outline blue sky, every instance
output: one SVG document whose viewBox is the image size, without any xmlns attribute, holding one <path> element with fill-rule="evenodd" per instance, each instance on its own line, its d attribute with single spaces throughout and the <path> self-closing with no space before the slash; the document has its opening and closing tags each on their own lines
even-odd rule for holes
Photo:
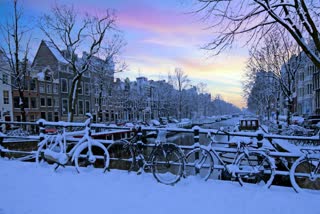
<svg viewBox="0 0 320 214">
<path fill-rule="evenodd" d="M 24 15 L 28 18 L 26 23 L 30 23 L 43 13 L 48 13 L 52 5 L 56 2 L 66 4 L 73 4 L 76 9 L 80 12 L 96 13 L 106 8 L 112 8 L 116 10 L 119 29 L 123 32 L 127 45 L 122 54 L 122 58 L 125 60 L 129 67 L 128 71 L 117 75 L 122 78 L 127 77 L 133 80 L 140 75 L 156 80 L 161 79 L 166 79 L 169 72 L 173 72 L 175 67 L 180 67 L 186 72 L 194 85 L 200 82 L 207 83 L 209 92 L 214 96 L 220 94 L 227 101 L 241 107 L 245 106 L 245 102 L 242 98 L 241 81 L 243 74 L 247 53 L 246 49 L 239 46 L 219 56 L 211 57 L 209 53 L 200 49 L 206 42 L 209 42 L 212 35 L 210 31 L 205 30 L 206 26 L 198 17 L 190 13 L 195 8 L 193 0 L 138 0 L 134 1 L 130 0 L 66 0 L 62 1 L 40 0 L 20 0 L 24 10 Z M 8 16 L 8 12 L 12 10 L 10 0 L 0 0 L 0 14 L 4 14 L 0 19 L 1 22 Z M 36 49 L 41 40 L 45 38 L 37 29 L 34 33 L 34 45 Z"/>
</svg>

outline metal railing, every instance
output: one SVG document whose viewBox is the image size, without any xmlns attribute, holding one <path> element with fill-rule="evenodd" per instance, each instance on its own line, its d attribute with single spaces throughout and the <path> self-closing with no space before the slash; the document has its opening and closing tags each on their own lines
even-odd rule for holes
<svg viewBox="0 0 320 214">
<path fill-rule="evenodd" d="M 200 146 L 200 135 L 202 134 L 221 135 L 227 137 L 227 142 L 220 142 L 218 143 L 225 146 L 215 148 L 217 152 L 222 152 L 235 153 L 237 149 L 228 147 L 229 142 L 232 141 L 232 137 L 241 137 L 255 139 L 258 141 L 267 140 L 274 147 L 274 151 L 270 151 L 269 155 L 277 160 L 283 158 L 291 160 L 295 159 L 301 156 L 301 152 L 294 152 L 286 151 L 276 142 L 277 140 L 298 141 L 320 145 L 320 137 L 318 136 L 307 137 L 299 136 L 287 136 L 271 134 L 248 132 L 228 132 L 215 129 L 206 129 L 196 126 L 191 129 L 177 128 L 167 128 L 145 127 L 142 128 L 143 135 L 147 135 L 148 132 L 157 131 L 164 128 L 167 132 L 180 134 L 185 133 L 193 134 L 193 145 L 178 145 L 183 150 L 190 150 Z M 78 127 L 84 127 L 83 123 L 53 122 L 49 122 L 44 120 L 40 120 L 36 122 L 0 122 L 3 124 L 7 124 L 19 126 L 21 127 L 31 125 L 36 126 L 39 131 L 37 135 L 25 136 L 11 136 L 0 134 L 0 150 L 1 156 L 5 156 L 6 154 L 13 153 L 22 155 L 21 160 L 31 159 L 35 152 L 34 150 L 26 151 L 15 149 L 7 149 L 10 144 L 16 143 L 20 140 L 20 144 L 31 142 L 35 143 L 39 142 L 43 134 L 45 134 L 46 127 L 61 127 L 65 128 Z M 126 127 L 109 126 L 104 124 L 92 124 L 91 128 L 99 130 L 92 135 L 101 133 L 112 135 L 124 131 L 128 133 L 124 138 L 128 138 L 132 128 Z M 281 175 L 288 175 L 289 171 L 276 170 L 276 174 Z M 103 139 L 97 139 L 105 144 L 109 144 L 113 142 L 113 140 Z M 221 165 L 216 165 L 215 168 L 220 169 Z M 153 146 L 151 143 L 149 146 Z M 104 132 L 100 130 L 105 130 Z"/>
</svg>

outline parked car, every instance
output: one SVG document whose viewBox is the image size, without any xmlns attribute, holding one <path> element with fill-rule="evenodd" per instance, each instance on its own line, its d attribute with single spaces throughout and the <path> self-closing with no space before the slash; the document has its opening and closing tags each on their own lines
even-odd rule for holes
<svg viewBox="0 0 320 214">
<path fill-rule="evenodd" d="M 308 128 L 315 129 L 316 127 L 316 125 L 319 121 L 320 123 L 320 115 L 313 115 L 309 116 L 305 119 L 303 123 L 303 127 Z"/>
<path fill-rule="evenodd" d="M 300 116 L 292 116 L 291 120 L 291 124 L 298 125 L 302 126 L 301 125 L 303 124 L 304 120 L 304 118 Z"/>
<path fill-rule="evenodd" d="M 180 122 L 176 119 L 172 117 L 169 117 L 169 122 L 172 123 L 177 123 Z"/>
<path fill-rule="evenodd" d="M 167 125 L 168 123 L 168 119 L 165 117 L 161 117 L 160 116 L 159 121 L 162 125 Z"/>
</svg>

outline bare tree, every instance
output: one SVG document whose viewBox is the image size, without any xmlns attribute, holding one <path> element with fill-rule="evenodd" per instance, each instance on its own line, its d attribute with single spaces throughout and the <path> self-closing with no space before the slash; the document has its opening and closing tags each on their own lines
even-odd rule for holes
<svg viewBox="0 0 320 214">
<path fill-rule="evenodd" d="M 256 71 L 252 71 L 251 75 L 253 76 L 252 85 L 246 86 L 251 88 L 247 96 L 247 103 L 249 110 L 256 112 L 256 113 L 262 117 L 267 115 L 269 120 L 270 115 L 271 105 L 275 103 L 277 99 L 277 92 L 278 86 L 277 88 L 275 84 L 273 84 L 278 82 L 273 73 L 271 72 L 267 72 L 263 70 L 254 70 Z"/>
<path fill-rule="evenodd" d="M 202 82 L 198 83 L 196 87 L 197 87 L 198 94 L 199 93 L 201 94 L 208 93 L 207 90 L 208 92 L 207 88 L 207 84 Z"/>
<path fill-rule="evenodd" d="M 247 35 L 247 42 L 259 42 L 264 35 L 276 27 L 280 27 L 284 29 L 288 32 L 305 53 L 316 66 L 320 69 L 320 58 L 318 54 L 320 50 L 319 24 L 320 20 L 320 2 L 313 0 L 281 0 L 277 1 L 271 0 L 197 0 L 199 7 L 197 11 L 205 14 L 203 18 L 211 23 L 210 28 L 215 29 L 219 29 L 212 41 L 205 46 L 206 49 L 215 51 L 218 54 L 227 48 L 231 47 L 235 40 L 242 35 Z"/>
<path fill-rule="evenodd" d="M 178 91 L 178 116 L 180 120 L 181 118 L 182 108 L 183 90 L 187 89 L 189 86 L 190 81 L 187 75 L 181 68 L 175 68 L 174 75 L 169 74 L 168 76 L 168 80 L 169 84 L 173 85 Z"/>
<path fill-rule="evenodd" d="M 21 120 L 25 122 L 26 120 L 26 115 L 25 106 L 26 106 L 24 94 L 26 77 L 28 68 L 28 63 L 29 47 L 31 36 L 30 29 L 22 25 L 23 15 L 23 10 L 19 7 L 18 0 L 13 0 L 13 14 L 6 19 L 6 22 L 0 25 L 1 34 L 0 51 L 3 58 L 5 62 L 5 64 L 9 65 L 9 69 L 1 68 L 1 69 L 6 75 L 10 77 L 12 81 L 6 82 L 18 91 L 19 97 L 19 104 L 21 115 Z M 1 79 L 3 77 L 1 74 Z"/>
<path fill-rule="evenodd" d="M 283 96 L 288 101 L 287 122 L 290 125 L 290 117 L 293 110 L 292 107 L 294 102 L 294 98 L 296 75 L 298 71 L 303 65 L 303 60 L 300 55 L 300 47 L 293 41 L 290 38 L 284 30 L 276 30 L 268 33 L 261 41 L 259 45 L 252 47 L 249 53 L 250 57 L 247 64 L 248 69 L 247 74 L 247 79 L 244 84 L 245 93 L 251 94 L 252 90 L 250 90 L 250 85 L 254 85 L 254 81 L 256 80 L 256 72 L 264 71 L 269 73 L 269 78 L 274 78 L 275 80 L 270 83 L 275 83 L 277 84 L 268 85 L 263 84 L 266 89 L 269 88 L 271 93 L 275 99 L 279 101 L 280 95 L 277 91 L 281 90 Z M 268 92 L 260 95 L 268 97 Z M 268 106 L 271 102 L 267 102 Z M 271 109 L 269 105 L 267 109 Z M 269 84 L 270 82 L 266 81 Z"/>
<path fill-rule="evenodd" d="M 198 94 L 197 99 L 197 103 L 195 104 L 197 107 L 198 116 L 208 116 L 209 108 L 209 104 L 211 101 L 211 94 L 208 93 L 207 84 L 202 82 L 201 82 L 196 85 L 197 90 Z"/>
<path fill-rule="evenodd" d="M 98 118 L 102 119 L 102 100 L 108 98 L 108 93 L 111 89 L 113 82 L 115 72 L 116 73 L 122 72 L 126 70 L 127 66 L 125 62 L 120 60 L 119 56 L 122 50 L 126 44 L 123 39 L 123 37 L 119 34 L 113 34 L 110 39 L 106 39 L 105 44 L 102 48 L 102 53 L 105 59 L 104 60 L 100 59 L 103 57 L 93 57 L 89 60 L 90 70 L 94 72 L 95 76 L 94 81 L 95 87 L 97 87 L 98 96 Z"/>
<path fill-rule="evenodd" d="M 115 28 L 115 17 L 112 11 L 106 10 L 104 14 L 97 15 L 95 16 L 87 14 L 82 19 L 78 17 L 77 13 L 72 6 L 61 5 L 57 5 L 52 8 L 51 14 L 47 15 L 48 14 L 43 15 L 40 22 L 40 28 L 56 49 L 61 53 L 66 49 L 68 57 L 66 59 L 72 69 L 74 76 L 72 80 L 71 93 L 69 94 L 68 113 L 68 121 L 73 121 L 73 116 L 75 112 L 78 94 L 78 89 L 83 75 L 89 68 L 90 59 L 101 51 L 101 46 L 105 38 L 106 34 L 112 32 Z M 86 54 L 80 59 L 78 59 L 77 54 L 79 54 L 85 50 Z"/>
</svg>

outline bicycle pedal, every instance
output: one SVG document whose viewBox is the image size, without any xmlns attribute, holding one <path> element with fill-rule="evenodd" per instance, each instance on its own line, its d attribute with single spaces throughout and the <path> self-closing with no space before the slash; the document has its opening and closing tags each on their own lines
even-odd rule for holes
<svg viewBox="0 0 320 214">
<path fill-rule="evenodd" d="M 138 171 L 137 170 L 137 175 L 141 175 L 143 171 L 142 167 L 141 169 L 140 167 Z"/>
</svg>

